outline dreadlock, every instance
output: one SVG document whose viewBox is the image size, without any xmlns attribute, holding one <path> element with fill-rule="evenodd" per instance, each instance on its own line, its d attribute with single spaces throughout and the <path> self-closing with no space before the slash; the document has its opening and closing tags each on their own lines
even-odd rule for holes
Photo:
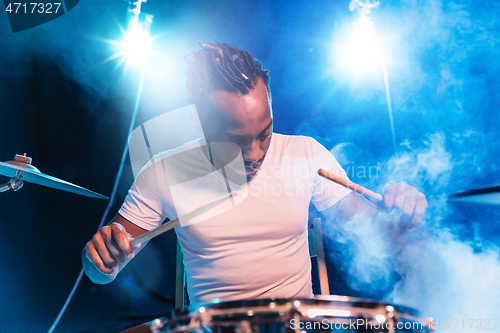
<svg viewBox="0 0 500 333">
<path fill-rule="evenodd" d="M 191 56 L 187 63 L 186 79 L 185 83 L 188 94 L 188 103 L 194 103 L 207 98 L 209 94 L 215 91 L 222 90 L 235 93 L 239 92 L 244 95 L 254 88 L 259 77 L 262 78 L 269 91 L 269 70 L 262 70 L 261 63 L 252 57 L 247 51 L 241 50 L 226 43 L 219 43 L 216 39 L 214 44 L 210 43 L 200 44 L 201 50 L 187 55 L 183 58 L 185 59 Z"/>
</svg>

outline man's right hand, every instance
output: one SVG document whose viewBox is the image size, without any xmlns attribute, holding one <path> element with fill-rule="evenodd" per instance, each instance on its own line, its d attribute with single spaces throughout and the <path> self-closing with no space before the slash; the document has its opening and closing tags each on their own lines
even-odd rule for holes
<svg viewBox="0 0 500 333">
<path fill-rule="evenodd" d="M 86 245 L 82 253 L 82 262 L 86 273 L 91 280 L 95 283 L 108 283 L 112 281 L 118 273 L 136 254 L 141 248 L 141 243 L 131 248 L 130 241 L 134 238 L 145 232 L 145 230 L 128 221 L 118 214 L 109 225 L 101 228 Z"/>
</svg>

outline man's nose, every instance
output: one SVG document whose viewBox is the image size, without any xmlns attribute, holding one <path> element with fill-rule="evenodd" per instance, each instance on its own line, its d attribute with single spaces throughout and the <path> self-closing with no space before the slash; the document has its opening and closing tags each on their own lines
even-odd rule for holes
<svg viewBox="0 0 500 333">
<path fill-rule="evenodd" d="M 242 147 L 242 151 L 244 159 L 248 161 L 256 161 L 260 159 L 263 155 L 263 152 L 259 144 L 255 141 L 244 147 Z"/>
</svg>

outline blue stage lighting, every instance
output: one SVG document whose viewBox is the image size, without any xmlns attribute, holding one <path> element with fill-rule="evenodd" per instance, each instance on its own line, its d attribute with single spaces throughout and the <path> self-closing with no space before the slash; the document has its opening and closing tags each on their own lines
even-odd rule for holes
<svg viewBox="0 0 500 333">
<path fill-rule="evenodd" d="M 387 104 L 390 122 L 393 147 L 396 154 L 398 150 L 392 110 L 392 106 L 386 62 L 388 61 L 382 51 L 385 48 L 377 38 L 375 31 L 375 24 L 368 16 L 373 8 L 377 7 L 380 3 L 379 1 L 373 2 L 370 0 L 363 2 L 360 0 L 352 0 L 349 5 L 349 10 L 359 14 L 359 19 L 349 25 L 341 27 L 335 36 L 330 61 L 332 65 L 331 72 L 335 77 L 338 74 L 356 78 L 362 74 L 369 74 L 376 75 L 383 74 Z"/>
<path fill-rule="evenodd" d="M 368 0 L 364 3 L 360 1 L 353 0 L 349 6 L 350 11 L 357 11 L 360 19 L 340 28 L 340 34 L 335 35 L 332 51 L 332 60 L 336 67 L 348 72 L 353 72 L 357 74 L 374 72 L 375 71 L 379 72 L 385 60 L 381 45 L 376 35 L 374 22 L 368 16 L 372 8 L 377 6 L 380 2 L 372 3 Z"/>
<path fill-rule="evenodd" d="M 359 20 L 353 23 L 351 32 L 347 37 L 340 49 L 343 65 L 356 69 L 357 72 L 365 72 L 380 68 L 383 60 L 383 55 L 379 44 L 376 37 L 374 24 L 367 16 L 362 16 Z"/>
<path fill-rule="evenodd" d="M 153 15 L 144 13 L 141 13 L 141 6 L 142 2 L 146 2 L 146 0 L 140 0 L 136 1 L 129 1 L 128 17 L 128 26 L 124 34 L 123 42 L 121 44 L 122 50 L 122 54 L 126 57 L 127 65 L 144 63 L 148 58 L 151 48 L 151 41 L 150 30 L 153 19 Z"/>
<path fill-rule="evenodd" d="M 144 29 L 143 25 L 136 21 L 131 21 L 128 29 L 123 39 L 123 48 L 127 57 L 132 61 L 136 61 L 141 62 L 148 57 L 150 51 L 151 37 L 150 39 L 149 29 Z"/>
</svg>

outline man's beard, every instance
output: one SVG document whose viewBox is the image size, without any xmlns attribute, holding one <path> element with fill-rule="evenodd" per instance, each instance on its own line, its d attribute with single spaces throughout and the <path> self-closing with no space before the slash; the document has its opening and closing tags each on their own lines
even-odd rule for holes
<svg viewBox="0 0 500 333">
<path fill-rule="evenodd" d="M 260 159 L 255 161 L 249 160 L 244 159 L 244 163 L 247 180 L 247 182 L 251 181 L 258 173 L 261 167 L 263 162 L 266 155 L 265 153 Z"/>
</svg>

